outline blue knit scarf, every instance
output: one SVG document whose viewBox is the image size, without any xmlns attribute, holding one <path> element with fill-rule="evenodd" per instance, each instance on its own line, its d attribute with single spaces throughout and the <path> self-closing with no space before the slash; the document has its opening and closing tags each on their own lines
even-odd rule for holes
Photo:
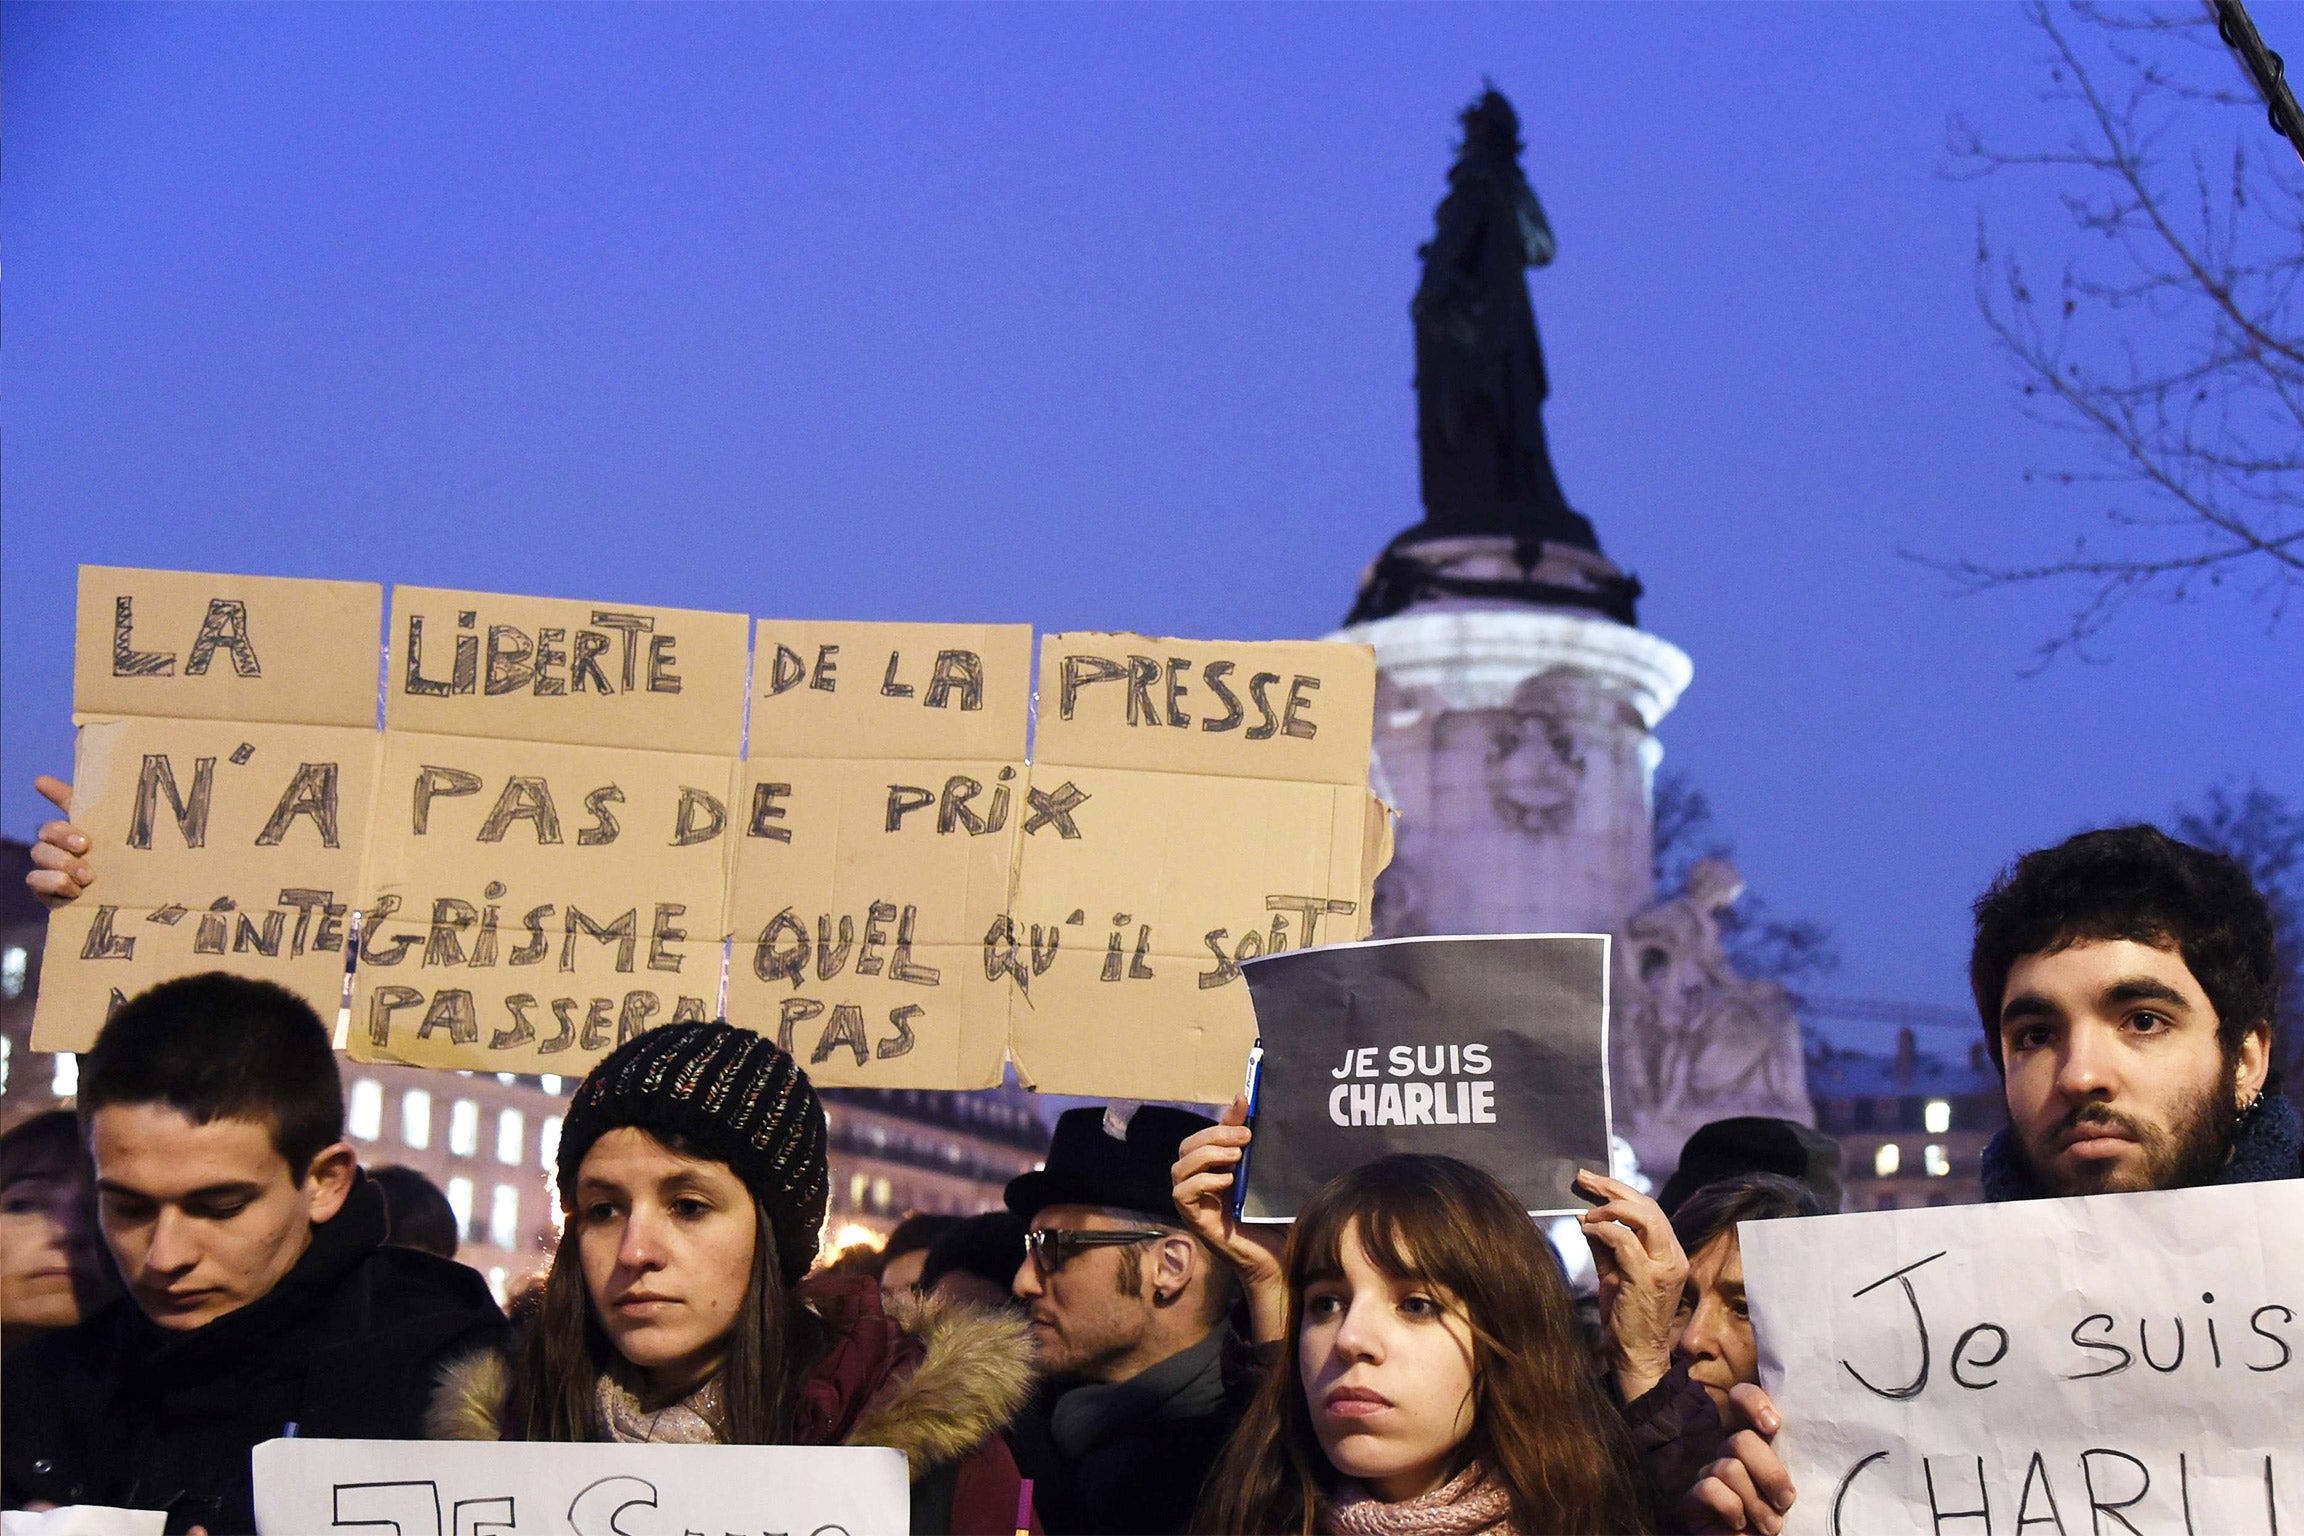
<svg viewBox="0 0 2304 1536">
<path fill-rule="evenodd" d="M 2213 1183 L 2220 1185 L 2249 1183 L 2304 1177 L 2304 1114 L 2270 1082 L 2237 1126 L 2232 1159 Z M 1994 1202 L 2044 1197 L 2019 1149 L 2011 1129 L 2003 1129 L 1993 1136 L 1983 1152 L 1981 1178 L 1985 1199 Z"/>
</svg>

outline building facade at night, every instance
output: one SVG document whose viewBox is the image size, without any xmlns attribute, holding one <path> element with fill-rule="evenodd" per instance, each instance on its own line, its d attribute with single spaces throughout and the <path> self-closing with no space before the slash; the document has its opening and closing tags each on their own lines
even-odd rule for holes
<svg viewBox="0 0 2304 1536">
<path fill-rule="evenodd" d="M 1981 1202 L 1980 1164 L 1984 1145 L 2006 1122 L 2002 1085 L 1979 1038 L 1955 1055 L 1921 1052 L 1911 1028 L 1900 1029 L 1893 1054 L 1867 1054 L 1812 1041 L 1807 1054 L 1807 1080 L 1820 1129 L 1838 1139 L 1843 1151 L 1844 1210 L 1867 1211 Z"/>
</svg>

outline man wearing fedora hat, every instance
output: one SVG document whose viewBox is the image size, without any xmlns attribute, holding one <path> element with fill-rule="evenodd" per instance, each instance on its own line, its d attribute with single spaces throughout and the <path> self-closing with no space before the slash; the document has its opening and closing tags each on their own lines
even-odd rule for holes
<svg viewBox="0 0 2304 1536">
<path fill-rule="evenodd" d="M 1186 1531 L 1204 1479 L 1254 1390 L 1254 1362 L 1226 1324 L 1233 1291 L 1229 1269 L 1180 1223 L 1173 1205 L 1171 1171 L 1184 1138 L 1214 1122 L 1178 1108 L 1121 1104 L 1068 1111 L 1059 1118 L 1046 1165 L 1009 1183 L 1005 1203 L 1028 1227 L 1027 1250 L 1012 1287 L 1029 1312 L 1048 1386 L 1010 1429 L 1011 1445 L 1049 1536 Z"/>
</svg>

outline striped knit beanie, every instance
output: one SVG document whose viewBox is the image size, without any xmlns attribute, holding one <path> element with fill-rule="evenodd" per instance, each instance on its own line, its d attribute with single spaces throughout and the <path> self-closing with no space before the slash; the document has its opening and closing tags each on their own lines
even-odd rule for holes
<svg viewBox="0 0 2304 1536">
<path fill-rule="evenodd" d="M 769 1214 L 784 1279 L 796 1283 L 814 1263 L 828 1204 L 829 1176 L 825 1115 L 809 1080 L 791 1056 L 763 1036 L 717 1021 L 665 1025 L 638 1035 L 604 1058 L 578 1087 L 565 1116 L 558 1152 L 558 1177 L 563 1203 L 573 1202 L 579 1168 L 595 1141 L 611 1130 L 628 1127 L 686 1138 L 732 1168 Z"/>
</svg>

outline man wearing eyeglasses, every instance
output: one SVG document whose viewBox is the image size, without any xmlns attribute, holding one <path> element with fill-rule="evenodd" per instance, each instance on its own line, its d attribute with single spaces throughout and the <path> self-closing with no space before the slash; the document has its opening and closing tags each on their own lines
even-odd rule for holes
<svg viewBox="0 0 2304 1536">
<path fill-rule="evenodd" d="M 1203 1480 L 1246 1405 L 1256 1380 L 1252 1359 L 1226 1324 L 1233 1290 L 1228 1269 L 1177 1221 L 1170 1174 L 1183 1139 L 1213 1123 L 1202 1116 L 1170 1107 L 1117 1105 L 1069 1111 L 1059 1118 L 1046 1165 L 1009 1183 L 1005 1203 L 1030 1229 L 1012 1290 L 1028 1309 L 1048 1386 L 1011 1428 L 1010 1444 L 1023 1475 L 1034 1480 L 1036 1507 L 1048 1536 L 1186 1531 Z"/>
</svg>

